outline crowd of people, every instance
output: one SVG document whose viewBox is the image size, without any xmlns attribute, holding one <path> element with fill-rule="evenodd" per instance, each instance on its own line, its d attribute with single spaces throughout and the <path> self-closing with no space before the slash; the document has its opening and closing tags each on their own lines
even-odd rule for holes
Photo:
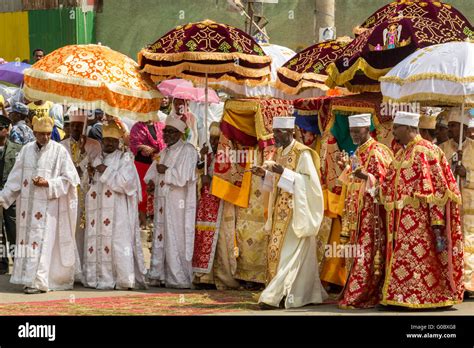
<svg viewBox="0 0 474 348">
<path fill-rule="evenodd" d="M 0 100 L 0 198 L 3 232 L 0 273 L 10 273 L 9 262 L 13 261 L 10 282 L 24 286 L 24 293 L 36 294 L 54 290 L 72 289 L 76 282 L 95 289 L 144 289 L 150 286 L 174 288 L 262 289 L 259 301 L 262 309 L 283 307 L 288 308 L 323 303 L 335 288 L 340 308 L 367 308 L 379 305 L 418 308 L 445 307 L 455 305 L 474 292 L 474 141 L 472 137 L 474 126 L 459 108 L 438 109 L 429 108 L 420 113 L 397 112 L 393 121 L 394 148 L 389 148 L 370 137 L 371 114 L 349 116 L 350 137 L 358 149 L 350 156 L 341 150 L 337 159 L 342 174 L 337 178 L 343 193 L 342 229 L 337 244 L 355 246 L 357 253 L 344 257 L 344 284 L 338 288 L 319 275 L 323 265 L 317 251 L 317 236 L 323 222 L 328 202 L 322 188 L 324 166 L 317 152 L 295 140 L 295 118 L 289 115 L 272 119 L 276 151 L 273 158 L 247 169 L 257 181 L 264 205 L 262 217 L 265 225 L 265 257 L 246 261 L 264 274 L 251 281 L 235 276 L 235 240 L 228 240 L 225 234 L 212 234 L 216 241 L 210 255 L 212 267 L 200 272 L 192 264 L 203 250 L 194 248 L 198 220 L 205 220 L 204 231 L 226 223 L 220 199 L 212 195 L 213 174 L 221 133 L 219 122 L 210 124 L 207 144 L 198 149 L 196 121 L 184 99 L 164 100 L 156 121 L 129 123 L 98 110 L 90 111 L 73 106 L 67 108 L 45 100 L 29 101 L 22 95 L 16 99 Z M 145 266 L 143 232 L 150 228 L 151 258 L 149 270 Z M 464 133 L 462 151 L 457 151 L 461 128 Z M 41 59 L 42 50 L 36 50 L 34 59 Z M 335 252 L 330 258 L 340 258 Z"/>
</svg>

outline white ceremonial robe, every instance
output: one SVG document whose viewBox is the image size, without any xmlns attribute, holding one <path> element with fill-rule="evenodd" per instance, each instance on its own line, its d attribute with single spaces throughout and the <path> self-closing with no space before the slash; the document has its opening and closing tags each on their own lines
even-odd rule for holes
<svg viewBox="0 0 474 348">
<path fill-rule="evenodd" d="M 86 194 L 89 188 L 89 178 L 87 168 L 88 164 L 93 162 L 96 157 L 101 155 L 102 151 L 100 142 L 91 138 L 88 138 L 84 147 L 85 151 L 85 154 L 77 166 L 81 169 L 82 173 L 80 177 L 80 191 L 83 195 Z M 83 267 L 84 243 L 84 225 L 85 221 L 83 221 L 84 209 L 84 201 L 83 197 L 78 197 L 79 203 L 78 201 L 77 221 L 76 225 L 75 238 L 81 264 Z M 76 140 L 69 138 L 62 141 L 61 143 L 68 151 L 73 159 L 73 155 L 71 145 Z"/>
<path fill-rule="evenodd" d="M 156 161 L 153 162 L 145 177 L 146 184 L 152 181 L 155 185 L 154 220 L 151 265 L 148 276 L 153 283 L 163 281 L 166 287 L 177 288 L 190 288 L 192 283 L 192 260 L 194 245 L 196 205 L 196 184 L 197 178 L 196 167 L 198 155 L 193 145 L 179 140 L 177 143 L 165 149 L 160 155 L 160 163 L 169 167 L 164 174 L 158 174 Z"/>
<path fill-rule="evenodd" d="M 131 153 L 116 150 L 112 153 L 97 157 L 92 164 L 95 167 L 103 163 L 108 168 L 101 174 L 96 172 L 86 198 L 86 215 L 85 244 L 83 272 L 83 286 L 101 289 L 122 289 L 145 288 L 145 276 L 146 272 L 140 234 L 138 214 L 138 202 L 141 195 L 139 179 Z"/>
<path fill-rule="evenodd" d="M 76 187 L 79 183 L 79 177 L 70 156 L 63 146 L 53 141 L 49 141 L 47 145 L 39 149 L 36 142 L 28 143 L 23 147 L 3 189 L 0 193 L 0 202 L 6 210 L 15 200 L 16 204 L 17 247 L 12 275 L 10 283 L 19 284 L 44 291 L 72 289 L 74 281 L 75 272 L 81 273 L 79 260 L 74 238 L 74 233 L 76 225 L 77 203 L 77 194 Z M 32 177 L 41 176 L 48 181 L 50 187 L 37 187 L 32 182 Z"/>
<path fill-rule="evenodd" d="M 319 228 L 324 216 L 324 209 L 323 194 L 318 175 L 309 151 L 303 151 L 300 155 L 295 172 L 285 168 L 278 182 L 278 187 L 292 194 L 294 204 L 292 218 L 286 233 L 281 250 L 280 259 L 276 274 L 261 294 L 259 301 L 277 308 L 285 296 L 284 307 L 289 308 L 301 307 L 309 304 L 315 304 L 322 303 L 328 296 L 320 281 L 316 250 L 316 238 Z M 269 187 L 273 187 L 274 174 L 268 171 L 265 177 L 263 189 L 268 191 Z M 288 147 L 283 150 L 283 154 L 287 154 L 294 144 L 294 140 Z M 269 207 L 269 217 L 273 208 Z"/>
</svg>

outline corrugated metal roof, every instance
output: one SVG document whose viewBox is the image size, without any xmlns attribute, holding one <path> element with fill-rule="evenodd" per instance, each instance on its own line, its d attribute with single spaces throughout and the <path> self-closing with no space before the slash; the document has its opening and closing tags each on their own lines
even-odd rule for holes
<svg viewBox="0 0 474 348">
<path fill-rule="evenodd" d="M 54 9 L 59 7 L 61 5 L 64 7 L 77 7 L 82 5 L 82 0 L 22 0 L 23 8 L 24 11 L 33 10 Z"/>
<path fill-rule="evenodd" d="M 22 11 L 23 7 L 22 0 L 3 0 L 1 1 L 0 2 L 0 12 L 17 12 Z"/>
</svg>

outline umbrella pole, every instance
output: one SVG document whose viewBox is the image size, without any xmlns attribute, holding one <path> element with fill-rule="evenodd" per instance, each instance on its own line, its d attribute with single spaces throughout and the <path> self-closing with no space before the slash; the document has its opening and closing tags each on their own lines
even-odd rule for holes
<svg viewBox="0 0 474 348">
<path fill-rule="evenodd" d="M 208 119 L 208 74 L 206 71 L 205 76 L 205 112 L 204 125 L 204 129 L 205 139 L 204 146 L 207 144 L 208 140 L 208 127 L 207 123 Z M 204 175 L 207 175 L 207 160 L 208 156 L 206 154 L 204 164 Z"/>
<path fill-rule="evenodd" d="M 464 121 L 465 105 L 464 100 L 461 107 L 461 109 L 460 136 L 458 144 L 458 151 L 462 151 L 463 144 L 464 128 Z M 457 181 L 459 188 L 461 179 L 459 175 L 457 177 Z M 462 164 L 462 160 L 460 160 L 456 163 L 459 165 L 461 165 Z"/>
</svg>

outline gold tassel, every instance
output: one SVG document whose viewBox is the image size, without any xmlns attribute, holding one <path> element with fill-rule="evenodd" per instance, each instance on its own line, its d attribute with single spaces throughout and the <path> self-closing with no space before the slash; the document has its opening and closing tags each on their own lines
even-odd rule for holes
<svg viewBox="0 0 474 348">
<path fill-rule="evenodd" d="M 376 276 L 380 276 L 381 274 L 381 268 L 382 260 L 380 250 L 377 250 L 374 259 L 374 275 Z"/>
</svg>

